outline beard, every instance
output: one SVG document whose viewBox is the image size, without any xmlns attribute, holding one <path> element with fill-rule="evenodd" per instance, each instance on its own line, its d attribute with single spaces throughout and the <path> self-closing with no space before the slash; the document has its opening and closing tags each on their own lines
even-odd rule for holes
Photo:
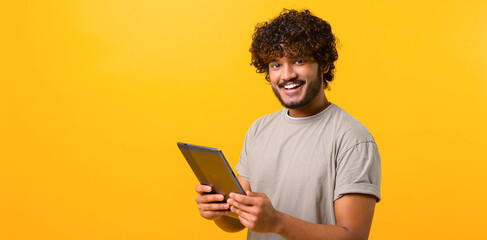
<svg viewBox="0 0 487 240">
<path fill-rule="evenodd" d="M 284 102 L 277 88 L 273 86 L 272 85 L 272 89 L 275 95 L 278 99 L 280 101 L 281 105 L 288 109 L 295 109 L 299 108 L 308 104 L 320 93 L 323 82 L 322 76 L 318 71 L 316 78 L 312 80 L 307 82 L 307 83 L 308 85 L 305 94 L 304 98 L 299 101 L 295 102 L 292 101 L 288 103 Z M 307 81 L 305 81 L 301 79 L 294 79 L 286 82 L 305 82 Z"/>
</svg>

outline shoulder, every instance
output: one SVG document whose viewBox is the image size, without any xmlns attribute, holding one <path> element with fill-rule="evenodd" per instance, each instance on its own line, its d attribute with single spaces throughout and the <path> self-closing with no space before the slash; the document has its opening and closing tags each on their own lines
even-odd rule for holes
<svg viewBox="0 0 487 240">
<path fill-rule="evenodd" d="M 259 118 L 253 122 L 249 129 L 247 133 L 247 136 L 253 136 L 257 134 L 257 132 L 261 131 L 269 126 L 275 125 L 279 122 L 282 121 L 283 115 L 287 114 L 286 113 L 286 109 L 285 108 L 276 112 L 265 115 Z"/>
<path fill-rule="evenodd" d="M 371 134 L 365 126 L 359 121 L 344 110 L 336 105 L 334 105 L 331 114 L 332 121 L 335 126 L 335 131 L 336 141 L 338 141 L 339 145 L 347 148 L 362 143 L 375 143 L 375 141 Z"/>
</svg>

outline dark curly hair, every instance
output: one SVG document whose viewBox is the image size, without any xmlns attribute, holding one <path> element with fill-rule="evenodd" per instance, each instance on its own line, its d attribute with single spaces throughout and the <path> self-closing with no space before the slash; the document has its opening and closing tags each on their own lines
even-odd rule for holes
<svg viewBox="0 0 487 240">
<path fill-rule="evenodd" d="M 338 57 L 336 46 L 337 42 L 331 30 L 331 26 L 325 21 L 311 14 L 309 10 L 298 11 L 285 9 L 276 17 L 268 22 L 264 22 L 256 25 L 254 33 L 252 37 L 252 44 L 250 50 L 252 57 L 251 64 L 257 68 L 257 72 L 266 74 L 265 78 L 269 82 L 269 63 L 274 60 L 286 56 L 301 57 L 312 56 L 320 67 L 328 67 L 328 71 L 323 74 L 323 83 L 326 89 L 329 83 L 333 80 L 335 67 L 334 63 Z"/>
</svg>

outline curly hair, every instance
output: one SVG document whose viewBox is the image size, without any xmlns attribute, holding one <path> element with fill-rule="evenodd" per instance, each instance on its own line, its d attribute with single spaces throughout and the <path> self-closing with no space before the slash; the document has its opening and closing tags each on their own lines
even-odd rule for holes
<svg viewBox="0 0 487 240">
<path fill-rule="evenodd" d="M 309 10 L 298 11 L 285 9 L 276 17 L 268 22 L 264 22 L 256 25 L 252 40 L 250 51 L 252 56 L 251 63 L 256 69 L 257 73 L 266 73 L 265 79 L 270 82 L 269 75 L 269 63 L 274 60 L 286 56 L 299 57 L 312 56 L 320 67 L 328 67 L 328 71 L 323 74 L 323 83 L 325 88 L 328 88 L 328 83 L 333 80 L 335 67 L 334 62 L 338 59 L 338 54 L 336 48 L 337 41 L 331 30 L 331 26 L 325 21 L 311 14 Z"/>
</svg>

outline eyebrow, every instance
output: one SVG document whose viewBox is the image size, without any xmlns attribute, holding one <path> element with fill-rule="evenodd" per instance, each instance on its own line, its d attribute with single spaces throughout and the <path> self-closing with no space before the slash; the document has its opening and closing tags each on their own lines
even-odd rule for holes
<svg viewBox="0 0 487 240">
<path fill-rule="evenodd" d="M 305 56 L 294 56 L 290 57 L 287 57 L 288 59 L 293 61 L 296 60 L 300 59 L 309 60 L 313 60 L 313 57 Z M 271 59 L 273 60 L 269 60 L 268 63 L 269 64 L 273 62 L 277 62 L 280 60 L 278 59 Z"/>
</svg>

